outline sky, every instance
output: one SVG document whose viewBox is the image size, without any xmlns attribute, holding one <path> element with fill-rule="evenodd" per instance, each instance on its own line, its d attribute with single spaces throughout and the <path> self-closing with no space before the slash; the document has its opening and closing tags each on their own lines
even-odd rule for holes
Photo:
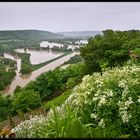
<svg viewBox="0 0 140 140">
<path fill-rule="evenodd" d="M 119 30 L 123 30 L 140 29 L 140 3 L 138 2 L 82 2 L 0 2 L 0 30 L 14 30 L 29 29 L 33 29 L 49 31 L 53 32 L 70 31 L 101 31 L 107 29 Z"/>
</svg>

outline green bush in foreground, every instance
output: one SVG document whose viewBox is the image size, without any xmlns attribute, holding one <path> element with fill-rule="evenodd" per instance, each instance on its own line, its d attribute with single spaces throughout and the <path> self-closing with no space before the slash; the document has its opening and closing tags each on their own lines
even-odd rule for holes
<svg viewBox="0 0 140 140">
<path fill-rule="evenodd" d="M 17 137 L 78 137 L 88 137 L 86 138 L 109 137 L 111 138 L 116 137 L 140 137 L 139 130 L 140 132 L 140 118 L 139 120 L 140 112 L 140 107 L 139 109 L 140 101 L 140 93 L 139 89 L 140 83 L 140 67 L 134 65 L 132 66 L 127 66 L 119 68 L 113 68 L 115 69 L 105 71 L 102 76 L 98 73 L 95 73 L 91 76 L 88 75 L 84 77 L 82 83 L 74 88 L 72 93 L 65 102 L 61 106 L 49 111 L 47 115 L 45 123 L 40 119 L 40 125 L 36 127 L 37 122 L 32 122 L 33 119 L 29 120 L 27 124 L 35 127 L 31 128 L 26 127 L 25 123 L 26 121 L 20 124 L 12 130 L 17 134 Z M 79 126 L 77 127 L 73 120 L 77 122 Z M 76 131 L 72 133 L 71 127 Z M 26 129 L 26 134 L 22 135 Z M 78 135 L 79 131 L 81 132 L 81 135 Z"/>
</svg>

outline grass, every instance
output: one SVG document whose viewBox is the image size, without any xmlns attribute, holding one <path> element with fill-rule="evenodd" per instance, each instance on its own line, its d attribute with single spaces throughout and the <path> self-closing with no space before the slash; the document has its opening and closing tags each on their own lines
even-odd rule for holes
<svg viewBox="0 0 140 140">
<path fill-rule="evenodd" d="M 135 55 L 140 55 L 140 49 L 138 48 L 137 48 L 133 50 L 133 53 L 137 54 Z"/>
<path fill-rule="evenodd" d="M 65 102 L 65 101 L 69 96 L 72 92 L 71 93 L 71 89 L 70 89 L 66 91 L 59 96 L 50 101 L 49 101 L 43 105 L 42 104 L 42 108 L 46 109 L 44 110 L 49 110 L 49 109 L 54 107 L 59 106 Z"/>
<path fill-rule="evenodd" d="M 32 65 L 32 71 L 34 71 L 50 63 L 54 61 L 67 55 L 71 53 L 72 52 L 64 52 L 63 54 L 58 57 L 55 58 L 48 61 L 46 61 L 42 63 L 34 65 Z"/>
</svg>

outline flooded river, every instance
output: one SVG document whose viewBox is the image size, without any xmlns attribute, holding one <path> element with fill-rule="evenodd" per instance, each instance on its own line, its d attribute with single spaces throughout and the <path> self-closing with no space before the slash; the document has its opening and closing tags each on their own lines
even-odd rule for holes
<svg viewBox="0 0 140 140">
<path fill-rule="evenodd" d="M 70 59 L 70 57 L 74 56 L 75 55 L 80 53 L 78 52 L 74 52 L 57 60 L 37 70 L 32 72 L 32 73 L 24 75 L 22 75 L 19 73 L 21 65 L 21 60 L 18 58 L 12 56 L 8 54 L 4 54 L 4 57 L 12 59 L 17 61 L 17 67 L 16 74 L 15 78 L 14 78 L 9 86 L 7 86 L 3 92 L 3 94 L 4 96 L 12 94 L 16 87 L 18 86 L 23 87 L 28 83 L 33 80 L 37 78 L 35 77 L 38 77 L 41 73 L 46 72 L 50 70 L 52 70 L 56 68 L 56 67 L 61 65 L 62 64 L 66 61 Z M 38 58 L 39 57 L 36 57 L 36 61 Z M 46 58 L 45 61 L 47 61 Z"/>
<path fill-rule="evenodd" d="M 31 64 L 37 64 L 42 63 L 49 60 L 57 57 L 63 54 L 64 53 L 57 52 L 53 52 L 45 50 L 46 51 L 42 50 L 28 50 L 27 48 L 26 53 L 30 53 L 31 54 L 30 58 Z M 25 53 L 25 50 L 23 49 L 16 49 L 14 50 L 21 53 Z"/>
</svg>

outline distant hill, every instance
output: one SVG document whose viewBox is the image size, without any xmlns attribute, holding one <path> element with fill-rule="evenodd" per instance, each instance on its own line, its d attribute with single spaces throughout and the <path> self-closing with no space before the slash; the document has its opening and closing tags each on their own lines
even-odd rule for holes
<svg viewBox="0 0 140 140">
<path fill-rule="evenodd" d="M 100 31 L 71 31 L 69 32 L 58 32 L 56 33 L 61 34 L 65 36 L 66 37 L 92 37 L 98 34 L 102 34 L 102 32 Z"/>
<path fill-rule="evenodd" d="M 36 30 L 6 30 L 4 31 L 0 31 L 0 40 L 35 40 L 33 41 L 43 40 L 50 39 L 61 38 L 64 36 L 56 33 L 53 33 L 48 31 Z"/>
</svg>

